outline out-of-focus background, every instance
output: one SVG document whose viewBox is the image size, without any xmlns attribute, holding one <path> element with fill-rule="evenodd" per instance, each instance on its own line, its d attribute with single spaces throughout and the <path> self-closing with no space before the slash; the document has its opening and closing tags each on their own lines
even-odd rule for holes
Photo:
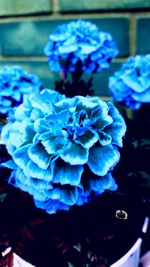
<svg viewBox="0 0 150 267">
<path fill-rule="evenodd" d="M 150 0 L 37 0 L 0 0 L 0 66 L 18 64 L 31 73 L 37 74 L 44 82 L 46 87 L 53 88 L 53 80 L 56 78 L 49 69 L 46 56 L 44 54 L 43 50 L 48 40 L 49 34 L 52 33 L 56 26 L 74 19 L 83 18 L 95 23 L 101 31 L 105 31 L 110 32 L 117 43 L 119 50 L 118 56 L 112 63 L 110 69 L 96 75 L 94 88 L 95 87 L 97 95 L 105 96 L 109 96 L 108 85 L 107 87 L 108 78 L 115 70 L 119 69 L 120 66 L 130 55 L 150 53 Z"/>
</svg>

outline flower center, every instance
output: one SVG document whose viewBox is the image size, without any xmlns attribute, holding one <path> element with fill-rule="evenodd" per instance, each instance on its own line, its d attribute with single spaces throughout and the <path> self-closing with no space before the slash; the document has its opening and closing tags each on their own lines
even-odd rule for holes
<svg viewBox="0 0 150 267">
<path fill-rule="evenodd" d="M 62 132 L 65 137 L 69 140 L 74 140 L 76 136 L 76 129 L 72 126 L 67 126 L 66 128 L 62 128 Z"/>
<path fill-rule="evenodd" d="M 69 140 L 74 140 L 79 136 L 84 133 L 84 132 L 87 128 L 86 125 L 88 124 L 87 115 L 86 111 L 79 111 L 81 112 L 77 112 L 74 116 L 71 115 L 66 126 L 62 128 L 62 134 Z"/>
</svg>

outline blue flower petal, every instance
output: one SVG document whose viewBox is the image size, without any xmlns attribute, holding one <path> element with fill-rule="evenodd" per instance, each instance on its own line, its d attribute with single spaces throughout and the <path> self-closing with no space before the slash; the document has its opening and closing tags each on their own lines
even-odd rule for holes
<svg viewBox="0 0 150 267">
<path fill-rule="evenodd" d="M 13 157 L 15 162 L 20 168 L 25 169 L 29 160 L 29 159 L 27 152 L 28 148 L 29 150 L 30 145 L 28 144 L 23 146 L 22 146 L 15 151 Z"/>
<path fill-rule="evenodd" d="M 78 189 L 78 198 L 76 202 L 77 203 L 75 204 L 80 206 L 91 201 L 91 198 L 90 193 L 89 191 L 87 195 L 83 193 L 85 192 L 79 188 Z"/>
<path fill-rule="evenodd" d="M 90 130 L 86 130 L 83 135 L 77 137 L 75 140 L 76 143 L 79 144 L 85 148 L 85 149 L 89 149 L 91 147 L 96 143 L 98 139 L 98 135 L 96 131 Z"/>
<path fill-rule="evenodd" d="M 3 90 L 1 89 L 0 95 L 3 96 L 4 96 L 8 97 L 13 95 L 13 86 L 12 88 L 8 87 L 6 87 L 5 90 Z M 10 104 L 11 102 L 11 101 L 6 99 L 6 102 L 7 100 Z"/>
<path fill-rule="evenodd" d="M 138 101 L 144 103 L 150 103 L 150 89 L 148 89 L 142 93 L 136 94 L 138 93 L 133 93 L 132 96 L 134 100 L 138 102 Z"/>
<path fill-rule="evenodd" d="M 76 202 L 78 198 L 78 189 L 75 187 L 71 187 L 73 188 L 69 190 L 65 189 L 61 189 L 60 192 L 60 201 L 65 204 L 71 206 L 75 204 L 76 204 Z"/>
<path fill-rule="evenodd" d="M 15 173 L 15 186 L 26 192 L 27 192 L 32 195 L 33 195 L 34 199 L 36 199 L 40 201 L 44 201 L 48 200 L 50 195 L 49 194 L 49 190 L 47 190 L 43 189 L 43 182 L 38 184 L 35 179 L 35 181 L 29 177 L 26 176 L 20 168 L 19 167 Z M 49 183 L 48 186 L 50 190 L 52 186 Z M 40 188 L 39 187 L 42 187 L 42 189 Z M 12 179 L 14 179 L 13 176 Z M 11 184 L 11 179 L 10 182 Z M 37 189 L 38 188 L 38 191 Z"/>
<path fill-rule="evenodd" d="M 122 144 L 122 139 L 126 131 L 126 127 L 125 122 L 122 116 L 120 115 L 118 110 L 114 107 L 113 103 L 109 102 L 108 105 L 110 109 L 109 111 L 111 116 L 113 117 L 113 123 L 107 126 L 105 130 L 105 132 L 112 136 L 112 144 L 118 145 L 118 146 L 122 147 L 123 143 Z"/>
<path fill-rule="evenodd" d="M 109 134 L 111 133 L 108 134 L 104 132 L 100 131 L 98 131 L 99 139 L 100 144 L 103 146 L 109 145 L 111 143 L 112 139 L 111 135 Z"/>
<path fill-rule="evenodd" d="M 65 54 L 72 53 L 76 51 L 77 51 L 78 48 L 77 45 L 72 45 L 70 46 L 61 46 L 58 48 L 58 52 L 61 54 Z"/>
<path fill-rule="evenodd" d="M 62 151 L 59 155 L 61 158 L 62 159 L 66 162 L 71 164 L 72 165 L 81 165 L 86 163 L 88 159 L 88 154 L 89 154 L 87 149 L 85 149 L 79 145 L 78 145 L 73 142 L 69 142 L 69 143 Z"/>
<path fill-rule="evenodd" d="M 30 160 L 27 165 L 27 171 L 30 177 L 31 176 L 33 178 L 41 179 L 45 181 L 50 182 L 53 178 L 53 163 L 51 164 L 50 165 L 47 169 L 43 169 L 41 168 L 36 164 Z"/>
<path fill-rule="evenodd" d="M 117 186 L 113 177 L 112 178 L 112 174 L 110 172 L 106 175 L 101 177 L 96 177 L 94 180 L 94 178 L 89 180 L 90 191 L 91 190 L 92 190 L 96 192 L 98 192 L 98 194 L 99 194 L 103 193 L 106 189 L 109 190 L 116 190 L 117 188 Z"/>
<path fill-rule="evenodd" d="M 42 201 L 34 200 L 36 206 L 39 208 L 46 210 L 47 213 L 52 214 L 57 212 L 55 211 L 62 210 L 69 210 L 69 206 L 62 203 L 58 200 L 54 200 L 50 199 L 50 200 L 43 202 L 45 201 Z"/>
<path fill-rule="evenodd" d="M 14 115 L 15 119 L 19 121 L 23 121 L 26 117 L 27 113 L 27 111 L 22 103 L 21 105 L 17 107 L 18 108 L 14 110 Z"/>
<path fill-rule="evenodd" d="M 34 124 L 34 128 L 36 132 L 40 133 L 44 133 L 45 131 L 49 131 L 50 130 L 49 126 L 46 121 L 45 119 L 39 119 L 35 121 Z"/>
<path fill-rule="evenodd" d="M 52 113 L 53 112 L 53 108 L 51 102 L 50 104 L 49 100 L 45 101 L 42 100 L 42 95 L 41 97 L 38 93 L 38 95 L 33 95 L 32 98 L 32 104 L 33 108 L 38 109 L 44 114 Z"/>
<path fill-rule="evenodd" d="M 44 116 L 43 115 L 43 114 L 41 110 L 37 109 L 33 109 L 33 111 L 32 111 L 30 116 L 31 120 L 35 121 Z"/>
<path fill-rule="evenodd" d="M 61 111 L 66 110 L 68 110 L 71 106 L 72 108 L 72 110 L 75 111 L 75 107 L 78 99 L 75 97 L 73 98 L 68 98 L 58 101 L 60 102 L 55 103 L 55 108 L 56 106 L 57 110 L 61 112 Z"/>
<path fill-rule="evenodd" d="M 30 146 L 27 152 L 30 159 L 41 168 L 43 169 L 47 169 L 50 163 L 50 157 L 47 153 L 44 147 L 39 143 L 37 144 L 30 145 Z"/>
<path fill-rule="evenodd" d="M 146 87 L 144 86 L 143 85 L 138 79 L 140 78 L 138 76 L 137 78 L 136 69 L 131 69 L 130 71 L 123 73 L 122 78 L 123 82 L 129 87 L 130 87 L 136 92 L 141 93 L 147 89 L 147 84 L 146 82 Z"/>
<path fill-rule="evenodd" d="M 9 135 L 9 138 L 12 145 L 17 148 L 18 147 L 22 145 L 23 143 L 23 141 L 22 136 L 17 128 L 17 127 L 21 125 L 17 124 L 19 125 L 16 124 L 18 123 L 14 124 L 14 126 L 12 130 Z M 16 131 L 15 129 L 16 126 Z"/>
<path fill-rule="evenodd" d="M 57 166 L 57 162 L 56 165 L 54 175 L 53 182 L 56 183 L 60 183 L 61 185 L 70 184 L 72 186 L 76 186 L 80 184 L 81 176 L 83 172 L 84 169 L 83 168 L 81 165 L 71 165 L 67 163 L 63 163 L 63 165 Z M 71 176 L 71 180 L 70 178 Z"/>
<path fill-rule="evenodd" d="M 55 134 L 55 135 L 50 132 L 47 132 L 39 136 L 39 139 L 49 155 L 50 154 L 56 153 L 63 148 L 66 142 L 63 135 L 62 134 L 60 135 Z"/>
<path fill-rule="evenodd" d="M 48 89 L 44 89 L 40 92 L 40 96 L 43 102 L 45 102 L 50 106 L 56 103 L 62 99 L 66 97 L 65 96 L 61 94 L 54 90 Z"/>
<path fill-rule="evenodd" d="M 8 161 L 1 163 L 0 166 L 6 167 L 13 170 L 17 168 L 17 166 L 13 160 L 8 160 Z"/>
<path fill-rule="evenodd" d="M 120 122 L 115 122 L 115 123 L 111 125 L 106 129 L 106 133 L 108 132 L 110 136 L 111 134 L 112 140 L 112 144 L 114 144 L 121 147 L 123 146 L 123 142 L 122 139 L 125 133 L 126 129 L 125 124 L 123 128 L 123 126 Z"/>
<path fill-rule="evenodd" d="M 44 180 L 40 179 L 36 179 L 31 177 L 29 183 L 30 187 L 33 188 L 35 189 L 33 190 L 38 190 L 39 192 L 43 190 L 43 194 L 45 190 L 45 192 L 46 192 L 52 189 L 52 187 L 51 183 L 47 182 L 47 184 Z M 34 191 L 34 197 L 38 198 L 37 197 L 38 193 Z M 46 197 L 46 194 L 45 195 Z M 50 198 L 50 195 L 49 196 Z"/>
<path fill-rule="evenodd" d="M 27 125 L 23 132 L 22 138 L 23 140 L 23 142 L 27 143 L 31 143 L 34 137 L 35 133 L 33 126 L 33 124 L 28 124 L 30 125 Z"/>
<path fill-rule="evenodd" d="M 97 48 L 97 45 L 95 46 L 82 42 L 80 45 L 81 50 L 80 53 L 83 54 L 89 55 L 90 54 L 97 50 L 98 46 Z"/>
<path fill-rule="evenodd" d="M 57 72 L 58 72 L 62 69 L 61 68 L 59 61 L 56 59 L 51 58 L 51 61 L 49 61 L 49 67 L 52 71 Z"/>
<path fill-rule="evenodd" d="M 103 147 L 101 146 L 97 147 L 93 147 L 90 149 L 88 162 L 87 163 L 92 172 L 96 174 L 97 175 L 102 176 L 106 175 L 108 171 L 116 165 L 119 160 L 120 156 L 120 155 L 117 149 L 111 145 L 108 145 Z"/>
<path fill-rule="evenodd" d="M 97 105 L 98 104 L 93 102 L 95 101 L 91 101 L 91 97 L 87 98 L 89 97 L 76 96 L 75 99 L 77 102 L 77 106 L 76 110 L 78 111 L 82 110 L 86 110 L 88 114 L 88 110 L 89 108 L 91 112 L 91 109 L 94 109 Z"/>
</svg>

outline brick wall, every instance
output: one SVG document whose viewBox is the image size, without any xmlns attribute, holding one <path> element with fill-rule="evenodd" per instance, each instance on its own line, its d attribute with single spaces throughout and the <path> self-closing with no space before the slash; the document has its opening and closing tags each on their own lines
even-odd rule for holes
<svg viewBox="0 0 150 267">
<path fill-rule="evenodd" d="M 28 71 L 37 74 L 44 82 L 46 87 L 53 88 L 53 80 L 57 78 L 57 73 L 55 76 L 49 69 L 47 59 L 44 54 L 43 49 L 47 42 L 49 34 L 53 31 L 56 26 L 74 19 L 81 18 L 87 19 L 96 24 L 100 30 L 110 32 L 118 44 L 119 54 L 117 58 L 113 61 L 109 70 L 95 75 L 95 88 L 97 88 L 97 95 L 107 96 L 109 95 L 107 83 L 109 77 L 115 70 L 119 69 L 121 63 L 125 61 L 130 55 L 150 53 L 150 0 L 92 0 L 37 0 L 0 0 L 0 67 L 1 67 L 7 64 L 18 64 Z"/>
</svg>

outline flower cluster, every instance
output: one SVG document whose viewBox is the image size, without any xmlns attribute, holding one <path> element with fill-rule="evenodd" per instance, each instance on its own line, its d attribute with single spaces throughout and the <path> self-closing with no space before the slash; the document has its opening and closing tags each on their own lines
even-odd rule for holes
<svg viewBox="0 0 150 267">
<path fill-rule="evenodd" d="M 121 102 L 132 109 L 139 109 L 143 103 L 150 103 L 150 54 L 144 56 L 138 55 L 134 57 L 129 58 L 122 66 L 120 70 L 115 73 L 114 76 L 110 77 L 109 82 L 109 86 L 112 98 L 118 102 Z"/>
<path fill-rule="evenodd" d="M 104 32 L 100 32 L 96 26 L 96 25 L 90 22 L 82 20 L 75 21 L 58 26 L 54 32 L 54 33 L 49 36 L 49 40 L 45 48 L 45 53 L 48 58 L 50 69 L 55 72 L 65 70 L 66 73 L 75 71 L 79 62 L 82 66 L 82 71 L 92 73 L 98 72 L 109 67 L 110 61 L 117 55 L 118 51 L 115 43 L 112 38 L 111 34 Z"/>
<path fill-rule="evenodd" d="M 27 72 L 23 71 L 21 67 L 17 66 L 6 66 L 1 69 L 0 70 L 0 113 L 3 114 L 8 114 L 10 108 L 16 106 L 17 106 L 22 102 L 24 97 L 33 93 L 39 92 L 42 86 L 42 82 L 40 80 L 36 75 L 28 74 Z"/>
<path fill-rule="evenodd" d="M 30 97 L 23 102 L 20 106 L 14 109 L 14 113 L 8 124 L 2 129 L 2 139 L 13 159 L 3 165 L 13 169 L 10 182 L 24 191 L 26 191 L 33 196 L 36 206 L 45 210 L 49 213 L 54 213 L 58 210 L 67 210 L 73 205 L 81 205 L 91 200 L 91 194 L 99 195 L 107 189 L 112 190 L 116 190 L 117 186 L 111 174 L 111 172 L 119 160 L 120 156 L 118 148 L 122 146 L 122 138 L 125 133 L 126 127 L 123 119 L 113 104 L 105 102 L 96 97 L 92 98 L 88 97 L 77 96 L 73 98 L 68 98 L 52 90 L 44 89 L 41 93 Z"/>
</svg>

